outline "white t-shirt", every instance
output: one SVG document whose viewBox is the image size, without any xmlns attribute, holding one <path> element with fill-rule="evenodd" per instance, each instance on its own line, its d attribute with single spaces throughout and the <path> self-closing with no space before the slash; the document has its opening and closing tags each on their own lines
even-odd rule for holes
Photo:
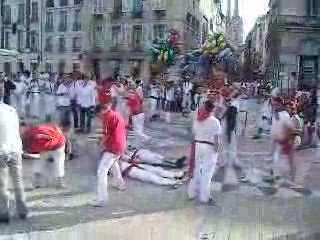
<svg viewBox="0 0 320 240">
<path fill-rule="evenodd" d="M 57 97 L 57 106 L 65 106 L 63 107 L 69 106 L 71 105 L 70 100 L 70 87 L 65 86 L 65 84 L 60 84 L 60 85 L 57 91 L 57 95 L 62 94 L 62 95 Z"/>
<path fill-rule="evenodd" d="M 273 116 L 271 128 L 271 136 L 273 140 L 276 140 L 281 141 L 286 139 L 288 132 L 287 133 L 288 128 L 294 128 L 294 124 L 288 112 L 286 111 L 282 111 L 278 113 L 279 115 L 279 120 L 276 119 L 275 116 Z"/>
<path fill-rule="evenodd" d="M 195 140 L 202 141 L 206 141 L 211 143 L 215 143 L 215 136 L 219 136 L 222 135 L 222 130 L 220 122 L 216 117 L 212 116 L 211 116 L 206 119 L 202 121 L 200 121 L 196 119 L 194 122 L 193 127 L 193 131 L 195 138 Z"/>
<path fill-rule="evenodd" d="M 19 82 L 14 82 L 15 86 L 15 90 L 14 88 L 13 93 L 15 96 L 20 96 L 24 94 L 26 90 L 27 87 L 25 83 L 21 81 Z"/>
<path fill-rule="evenodd" d="M 88 108 L 96 105 L 95 98 L 95 89 L 93 85 L 89 83 L 86 84 L 88 85 L 83 85 L 83 86 L 79 88 L 79 90 L 77 94 L 78 96 L 78 103 L 81 107 L 86 108 Z"/>
<path fill-rule="evenodd" d="M 19 118 L 16 110 L 12 107 L 6 104 L 0 102 L 0 154 L 17 153 L 22 153 L 22 142 L 20 136 L 19 122 Z"/>
</svg>

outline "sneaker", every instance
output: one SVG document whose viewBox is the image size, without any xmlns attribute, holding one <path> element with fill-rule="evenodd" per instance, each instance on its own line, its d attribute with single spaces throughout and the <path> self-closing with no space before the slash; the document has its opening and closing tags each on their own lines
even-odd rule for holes
<svg viewBox="0 0 320 240">
<path fill-rule="evenodd" d="M 107 206 L 107 202 L 105 201 L 101 201 L 95 200 L 89 203 L 89 205 L 93 207 L 106 207 Z"/>
</svg>

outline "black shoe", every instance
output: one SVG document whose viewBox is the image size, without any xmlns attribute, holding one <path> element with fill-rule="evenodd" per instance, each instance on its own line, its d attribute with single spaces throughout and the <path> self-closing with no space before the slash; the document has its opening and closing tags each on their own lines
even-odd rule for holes
<svg viewBox="0 0 320 240">
<path fill-rule="evenodd" d="M 9 213 L 4 213 L 6 214 L 0 214 L 0 225 L 2 223 L 9 224 L 10 222 Z"/>
</svg>

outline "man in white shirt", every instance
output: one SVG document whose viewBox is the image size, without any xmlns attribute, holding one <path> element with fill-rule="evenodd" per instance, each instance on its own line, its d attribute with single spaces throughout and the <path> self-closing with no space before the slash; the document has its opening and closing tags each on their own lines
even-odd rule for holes
<svg viewBox="0 0 320 240">
<path fill-rule="evenodd" d="M 211 180 L 214 174 L 218 157 L 218 153 L 221 148 L 221 137 L 222 131 L 221 126 L 219 121 L 213 114 L 214 109 L 214 105 L 212 101 L 208 100 L 200 110 L 196 119 L 193 126 L 193 131 L 195 148 L 195 152 L 194 161 L 195 159 L 194 169 L 190 171 L 192 172 L 192 177 L 189 184 L 188 189 L 188 195 L 189 199 L 194 199 L 199 192 L 199 200 L 204 203 L 208 203 L 211 198 Z"/>
<path fill-rule="evenodd" d="M 12 104 L 18 112 L 20 119 L 24 119 L 25 115 L 24 102 L 24 97 L 26 93 L 27 87 L 26 83 L 22 81 L 20 77 L 17 77 L 14 82 L 15 86 L 15 88 L 12 93 L 11 97 L 12 99 Z"/>
<path fill-rule="evenodd" d="M 78 87 L 77 95 L 78 97 L 78 102 L 80 106 L 80 127 L 82 132 L 90 133 L 91 129 L 91 123 L 93 116 L 94 107 L 96 106 L 96 99 L 95 86 L 92 84 L 90 84 L 88 77 L 84 77 L 84 81 L 82 85 Z"/>
<path fill-rule="evenodd" d="M 26 199 L 24 191 L 23 181 L 22 174 L 22 142 L 20 137 L 19 126 L 19 119 L 16 110 L 12 107 L 3 103 L 0 103 L 0 174 L 0 223 L 9 223 L 9 199 L 8 184 L 9 180 L 8 171 L 11 177 L 15 193 L 16 207 L 19 218 L 24 219 L 27 217 L 28 212 L 26 204 Z"/>
<path fill-rule="evenodd" d="M 59 86 L 56 93 L 57 97 L 57 108 L 59 112 L 60 121 L 60 125 L 63 126 L 67 123 L 68 126 L 70 122 L 71 106 L 70 95 L 71 82 L 71 78 L 67 75 L 66 74 L 63 81 Z"/>
<path fill-rule="evenodd" d="M 149 102 L 149 109 L 150 113 L 149 117 L 150 121 L 154 120 L 156 118 L 157 114 L 157 106 L 158 102 L 160 99 L 160 91 L 159 87 L 154 80 L 150 84 Z"/>
<path fill-rule="evenodd" d="M 56 100 L 55 96 L 56 88 L 53 76 L 49 76 L 49 77 L 45 83 L 44 86 L 44 92 L 45 100 L 44 98 L 45 108 L 46 122 L 51 122 L 54 120 L 54 116 L 56 109 Z"/>
</svg>

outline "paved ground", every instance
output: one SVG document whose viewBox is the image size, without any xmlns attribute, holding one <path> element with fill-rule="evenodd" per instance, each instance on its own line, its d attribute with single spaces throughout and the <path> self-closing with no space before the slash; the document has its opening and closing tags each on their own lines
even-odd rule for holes
<svg viewBox="0 0 320 240">
<path fill-rule="evenodd" d="M 310 164 L 311 170 L 307 179 L 307 186 L 314 190 L 312 195 L 305 196 L 287 188 L 282 188 L 274 195 L 266 195 L 256 187 L 248 184 L 240 184 L 236 190 L 229 192 L 221 192 L 221 184 L 214 182 L 213 187 L 216 202 L 216 206 L 202 206 L 194 202 L 189 202 L 186 198 L 186 185 L 176 189 L 165 187 L 159 187 L 135 181 L 127 180 L 127 189 L 123 193 L 110 189 L 110 204 L 107 208 L 94 209 L 87 204 L 94 196 L 94 188 L 96 180 L 95 174 L 97 163 L 99 159 L 99 150 L 95 144 L 86 140 L 86 136 L 80 136 L 77 149 L 79 158 L 67 163 L 66 170 L 68 189 L 61 191 L 51 188 L 28 192 L 28 200 L 32 212 L 30 218 L 25 222 L 14 219 L 9 226 L 0 226 L 0 240 L 6 239 L 37 239 L 41 240 L 54 239 L 126 239 L 169 239 L 201 239 L 200 235 L 208 234 L 208 239 L 256 240 L 261 239 L 320 239 L 313 234 L 320 230 L 320 213 L 319 174 L 320 167 L 319 150 L 299 152 L 299 159 Z M 168 127 L 165 123 L 151 123 L 145 131 L 153 138 L 142 145 L 146 148 L 155 150 L 170 157 L 179 157 L 188 154 L 188 120 L 176 116 L 173 125 Z M 249 125 L 246 132 L 247 136 L 240 139 L 239 143 L 241 160 L 245 163 L 247 173 L 254 173 L 263 169 L 263 162 L 269 158 L 270 147 L 267 139 L 258 140 L 256 144 L 249 138 L 254 132 L 253 123 L 256 118 L 255 114 L 249 114 Z M 25 173 L 26 185 L 30 185 L 30 162 L 25 162 Z"/>
</svg>

